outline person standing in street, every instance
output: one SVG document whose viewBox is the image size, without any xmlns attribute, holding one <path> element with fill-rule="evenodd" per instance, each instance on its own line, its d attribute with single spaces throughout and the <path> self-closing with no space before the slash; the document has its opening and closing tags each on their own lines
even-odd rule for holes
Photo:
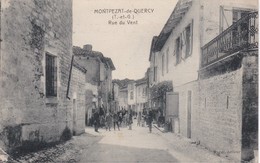
<svg viewBox="0 0 260 163">
<path fill-rule="evenodd" d="M 138 112 L 137 119 L 137 126 L 140 126 L 141 124 L 141 112 Z"/>
<path fill-rule="evenodd" d="M 96 110 L 93 117 L 94 121 L 94 126 L 95 132 L 98 132 L 99 122 L 100 124 L 99 114 L 98 110 Z"/>
<path fill-rule="evenodd" d="M 130 108 L 128 116 L 128 120 L 129 130 L 132 130 L 132 125 L 133 121 L 132 117 L 133 119 L 133 114 L 131 109 Z"/>
<path fill-rule="evenodd" d="M 149 128 L 149 131 L 151 134 L 152 130 L 152 126 L 153 116 L 152 111 L 153 110 L 149 109 L 148 116 L 147 115 L 147 120 Z"/>
<path fill-rule="evenodd" d="M 109 130 L 109 132 L 112 125 L 112 117 L 110 113 L 107 113 L 105 119 L 106 126 L 106 130 L 110 129 Z"/>
<path fill-rule="evenodd" d="M 119 131 L 120 131 L 119 126 L 119 117 L 117 113 L 115 112 L 113 115 L 113 119 L 114 129 L 115 130 L 117 124 L 117 126 Z"/>
<path fill-rule="evenodd" d="M 119 119 L 119 123 L 120 127 L 122 127 L 121 124 L 122 126 L 123 116 L 123 115 L 121 111 L 118 112 Z"/>
</svg>

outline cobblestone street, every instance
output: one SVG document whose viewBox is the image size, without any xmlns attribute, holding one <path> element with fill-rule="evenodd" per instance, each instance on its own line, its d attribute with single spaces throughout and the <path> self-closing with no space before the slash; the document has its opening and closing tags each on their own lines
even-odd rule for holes
<svg viewBox="0 0 260 163">
<path fill-rule="evenodd" d="M 69 141 L 65 143 L 57 145 L 56 146 L 33 153 L 19 156 L 20 157 L 15 158 L 17 161 L 25 163 L 30 162 L 83 162 L 81 163 L 90 162 L 211 162 L 211 160 L 215 160 L 215 162 L 232 162 L 232 161 L 215 155 L 205 149 L 202 148 L 193 144 L 186 139 L 177 136 L 171 133 L 162 133 L 154 127 L 152 133 L 149 133 L 147 127 L 138 127 L 133 124 L 133 129 L 129 130 L 125 127 L 119 131 L 115 130 L 107 131 L 104 129 L 99 129 L 99 132 L 94 132 L 94 129 L 90 127 L 86 128 L 86 133 L 74 137 Z"/>
</svg>

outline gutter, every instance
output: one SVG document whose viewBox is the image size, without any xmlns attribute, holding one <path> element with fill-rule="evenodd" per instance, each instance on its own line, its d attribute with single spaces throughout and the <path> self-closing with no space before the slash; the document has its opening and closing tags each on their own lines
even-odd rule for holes
<svg viewBox="0 0 260 163">
<path fill-rule="evenodd" d="M 70 100 L 69 94 L 70 84 L 72 72 L 73 63 L 74 59 L 74 55 L 72 55 L 72 58 L 71 63 L 69 76 L 67 89 L 66 98 Z"/>
</svg>

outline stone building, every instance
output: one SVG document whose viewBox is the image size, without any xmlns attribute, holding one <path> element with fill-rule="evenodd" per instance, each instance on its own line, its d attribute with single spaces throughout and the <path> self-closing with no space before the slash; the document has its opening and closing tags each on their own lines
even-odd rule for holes
<svg viewBox="0 0 260 163">
<path fill-rule="evenodd" d="M 136 84 L 134 80 L 130 81 L 129 81 L 127 85 L 127 90 L 128 96 L 127 94 L 128 101 L 127 99 L 128 108 L 126 109 L 131 109 L 132 111 L 137 112 L 136 103 L 136 88 L 135 84 Z"/>
<path fill-rule="evenodd" d="M 167 93 L 166 100 L 166 114 L 173 127 L 173 131 L 196 141 L 211 150 L 238 160 L 248 160 L 252 159 L 254 150 L 257 150 L 257 124 L 258 120 L 257 93 L 257 79 L 258 73 L 256 69 L 258 55 L 257 50 L 258 49 L 257 42 L 258 38 L 257 31 L 257 21 L 258 13 L 253 13 L 257 8 L 257 1 L 245 1 L 241 0 L 235 1 L 230 0 L 226 1 L 222 0 L 211 1 L 205 0 L 179 0 L 173 11 L 159 35 L 154 37 L 151 45 L 149 83 L 149 88 L 164 81 L 172 81 L 173 85 L 173 91 Z M 253 96 L 247 93 L 252 92 Z"/>
<path fill-rule="evenodd" d="M 119 99 L 118 97 L 119 102 L 118 103 L 120 110 L 125 109 L 129 108 L 128 107 L 128 93 L 127 86 L 122 86 L 121 88 L 120 86 L 119 95 Z"/>
<path fill-rule="evenodd" d="M 72 101 L 68 99 L 69 76 L 72 56 L 72 0 L 29 0 L 25 1 L 15 0 L 9 0 L 7 1 L 1 1 L 1 42 L 0 65 L 0 147 L 9 152 L 17 150 L 34 150 L 49 144 L 69 139 L 72 134 L 73 123 L 72 118 Z"/>
<path fill-rule="evenodd" d="M 77 135 L 81 134 L 85 132 L 85 118 L 86 113 L 85 109 L 86 105 L 85 100 L 86 102 L 85 91 L 85 78 L 87 70 L 78 63 L 77 58 L 76 59 L 73 55 L 72 62 L 70 73 L 70 79 L 69 96 L 68 98 L 73 101 L 72 110 L 72 114 L 73 126 L 72 130 L 73 135 Z"/>
<path fill-rule="evenodd" d="M 116 83 L 113 79 L 112 84 L 112 94 L 113 98 L 111 99 L 113 100 L 112 103 L 111 109 L 112 107 L 115 111 L 119 111 L 120 109 L 119 104 L 119 100 L 120 96 L 119 98 L 120 85 L 117 81 Z"/>
<path fill-rule="evenodd" d="M 126 109 L 126 110 L 130 107 L 131 107 L 135 106 L 135 102 L 136 96 L 134 93 L 132 95 L 133 99 L 130 99 L 130 96 L 129 91 L 133 90 L 131 91 L 133 92 L 135 88 L 134 84 L 132 87 L 134 88 L 130 88 L 129 85 L 130 84 L 132 83 L 133 85 L 134 80 L 126 78 L 126 79 L 121 80 L 117 79 L 114 79 L 113 82 L 115 86 L 113 90 L 114 90 L 115 94 L 115 100 L 118 104 L 118 110 Z"/>
<path fill-rule="evenodd" d="M 92 115 L 94 109 L 98 109 L 102 106 L 106 109 L 104 110 L 110 109 L 110 104 L 112 96 L 112 71 L 116 69 L 115 68 L 111 59 L 104 56 L 101 52 L 93 51 L 91 45 L 84 45 L 84 47 L 83 48 L 77 47 L 73 47 L 73 53 L 79 64 L 87 70 L 85 78 L 86 104 L 86 114 L 87 119 L 86 123 L 88 123 L 90 118 Z"/>
<path fill-rule="evenodd" d="M 143 79 L 136 80 L 136 86 L 135 84 L 136 88 L 136 111 L 142 113 L 144 109 L 146 105 L 147 107 L 147 88 L 148 90 L 147 83 L 147 79 L 145 78 L 141 78 Z"/>
<path fill-rule="evenodd" d="M 116 70 L 115 69 L 115 67 L 111 59 L 106 57 L 104 59 L 104 68 L 101 69 L 102 72 L 103 70 L 104 77 L 102 81 L 101 79 L 101 87 L 100 91 L 101 95 L 102 103 L 104 107 L 107 111 L 112 109 L 116 107 L 114 102 L 113 101 L 113 96 L 112 87 L 113 89 L 112 80 L 112 71 Z"/>
</svg>

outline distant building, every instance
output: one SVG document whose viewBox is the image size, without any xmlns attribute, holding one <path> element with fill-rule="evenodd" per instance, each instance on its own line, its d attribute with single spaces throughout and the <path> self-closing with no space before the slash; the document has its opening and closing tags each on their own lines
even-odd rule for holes
<svg viewBox="0 0 260 163">
<path fill-rule="evenodd" d="M 60 1 L 48 1 L 28 0 L 26 1 L 0 1 L 1 9 L 1 41 L 0 64 L 0 143 L 0 147 L 9 153 L 18 150 L 36 150 L 48 144 L 70 139 L 72 135 L 73 125 L 73 120 L 72 101 L 68 99 L 69 80 L 72 55 L 72 0 Z"/>
<path fill-rule="evenodd" d="M 128 90 L 126 86 L 122 86 L 121 88 L 120 86 L 119 95 L 118 101 L 119 101 L 118 103 L 120 110 L 125 109 L 127 110 L 128 106 Z"/>
<path fill-rule="evenodd" d="M 119 103 L 119 96 L 120 86 L 118 82 L 112 81 L 112 100 L 113 100 L 111 104 L 111 110 L 110 108 L 111 113 L 113 111 L 118 111 L 120 110 Z"/>
<path fill-rule="evenodd" d="M 128 100 L 127 105 L 128 103 L 128 109 L 130 109 L 135 112 L 137 112 L 136 103 L 136 88 L 135 84 L 136 84 L 134 80 L 130 81 L 129 80 L 127 87 L 128 96 Z"/>
<path fill-rule="evenodd" d="M 145 78 L 141 78 L 143 79 L 136 80 L 136 85 L 135 83 L 136 89 L 136 111 L 139 112 L 143 112 L 144 109 L 147 105 L 147 93 L 148 89 L 147 84 L 147 79 Z"/>
<path fill-rule="evenodd" d="M 179 0 L 161 32 L 159 36 L 153 37 L 150 56 L 149 81 L 150 95 L 152 93 L 153 88 L 158 88 L 163 82 L 172 81 L 172 90 L 165 92 L 165 96 L 159 101 L 149 95 L 151 106 L 156 108 L 161 107 L 166 121 L 171 122 L 173 131 L 187 137 L 197 141 L 202 145 L 213 151 L 217 151 L 238 160 L 249 160 L 253 158 L 254 150 L 258 150 L 257 129 L 258 114 L 257 99 L 257 85 L 256 76 L 258 76 L 256 69 L 258 54 L 258 44 L 257 23 L 258 13 L 253 12 L 257 10 L 257 1 L 246 1 L 242 0 L 234 1 L 226 1 L 218 0 L 214 1 L 202 0 Z"/>
<path fill-rule="evenodd" d="M 135 105 L 133 99 L 128 98 L 131 96 L 128 93 L 130 87 L 128 87 L 129 84 L 134 82 L 134 80 L 128 79 L 127 78 L 122 80 L 116 79 L 113 80 L 114 86 L 114 93 L 115 101 L 117 104 L 117 110 L 121 110 L 124 109 L 128 110 L 129 106 L 129 104 L 131 105 Z M 134 99 L 134 95 L 133 93 L 133 97 Z"/>
<path fill-rule="evenodd" d="M 112 71 L 116 69 L 115 68 L 111 59 L 104 56 L 101 52 L 93 51 L 91 45 L 84 45 L 84 47 L 83 48 L 77 47 L 73 47 L 73 52 L 78 63 L 87 70 L 85 79 L 86 85 L 85 83 L 86 99 L 86 112 L 87 122 L 85 123 L 89 123 L 89 120 L 92 115 L 93 110 L 98 109 L 101 107 L 105 107 L 105 110 L 109 110 L 111 106 L 112 96 Z"/>
</svg>

